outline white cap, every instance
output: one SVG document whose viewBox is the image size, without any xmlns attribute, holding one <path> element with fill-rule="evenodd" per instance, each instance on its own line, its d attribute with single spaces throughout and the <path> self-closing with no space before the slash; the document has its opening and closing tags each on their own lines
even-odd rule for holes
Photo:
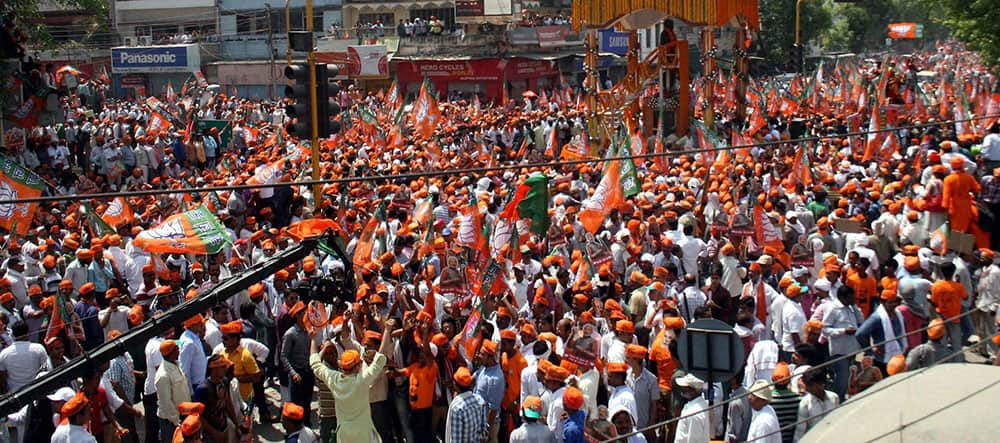
<svg viewBox="0 0 1000 443">
<path fill-rule="evenodd" d="M 643 261 L 653 263 L 655 260 L 654 256 L 650 253 L 643 253 L 640 258 L 640 261 Z"/>
<path fill-rule="evenodd" d="M 756 380 L 751 386 L 749 390 L 750 394 L 752 395 L 770 402 L 773 394 L 773 390 L 770 383 L 764 380 Z"/>
<path fill-rule="evenodd" d="M 676 382 L 678 386 L 689 387 L 699 391 L 701 390 L 705 382 L 692 374 L 688 374 L 683 377 L 677 379 Z"/>
<path fill-rule="evenodd" d="M 62 387 L 52 394 L 46 396 L 50 401 L 67 401 L 71 399 L 75 396 L 75 392 L 72 388 L 66 387 Z"/>
<path fill-rule="evenodd" d="M 823 291 L 828 293 L 831 289 L 831 284 L 826 278 L 817 279 L 812 285 L 814 289 Z"/>
</svg>

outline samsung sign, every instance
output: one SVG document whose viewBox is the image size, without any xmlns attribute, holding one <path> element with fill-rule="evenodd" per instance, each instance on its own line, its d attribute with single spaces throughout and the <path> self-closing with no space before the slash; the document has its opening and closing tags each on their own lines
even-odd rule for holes
<svg viewBox="0 0 1000 443">
<path fill-rule="evenodd" d="M 200 69 L 200 59 L 198 45 L 194 44 L 186 45 L 155 46 L 141 47 L 119 47 L 111 49 L 112 73 L 145 73 L 168 72 L 193 72 Z"/>
<path fill-rule="evenodd" d="M 617 32 L 612 29 L 607 29 L 603 30 L 599 30 L 600 42 L 600 52 L 609 53 L 620 55 L 626 55 L 628 48 L 629 34 L 624 32 Z"/>
</svg>

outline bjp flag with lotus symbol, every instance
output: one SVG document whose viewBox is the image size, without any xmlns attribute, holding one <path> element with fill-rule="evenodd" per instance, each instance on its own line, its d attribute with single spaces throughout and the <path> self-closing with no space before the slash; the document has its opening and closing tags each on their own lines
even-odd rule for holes
<svg viewBox="0 0 1000 443">
<path fill-rule="evenodd" d="M 136 246 L 152 253 L 171 253 L 216 254 L 226 246 L 231 244 L 231 240 L 217 217 L 204 206 L 200 206 L 192 210 L 171 216 L 158 226 L 141 232 L 133 241 Z"/>
<path fill-rule="evenodd" d="M 0 156 L 0 201 L 5 201 L 40 197 L 45 187 L 45 183 L 42 178 L 27 168 L 4 156 Z M 39 203 L 0 203 L 0 227 L 19 235 L 25 235 L 30 230 L 32 219 Z"/>
</svg>

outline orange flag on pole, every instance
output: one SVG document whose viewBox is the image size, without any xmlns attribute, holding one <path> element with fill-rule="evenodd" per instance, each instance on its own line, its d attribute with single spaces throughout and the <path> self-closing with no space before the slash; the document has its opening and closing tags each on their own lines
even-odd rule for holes
<svg viewBox="0 0 1000 443">
<path fill-rule="evenodd" d="M 868 161 L 872 159 L 880 146 L 879 144 L 880 132 L 874 132 L 880 130 L 879 119 L 879 106 L 877 101 L 873 106 L 869 124 L 867 138 L 863 157 L 863 161 Z"/>
<path fill-rule="evenodd" d="M 601 181 L 593 194 L 582 203 L 583 208 L 578 217 L 581 222 L 589 232 L 596 233 L 609 213 L 620 205 L 624 200 L 620 182 L 621 161 L 611 161 L 604 173 Z"/>
<path fill-rule="evenodd" d="M 132 209 L 123 196 L 119 196 L 114 199 L 102 215 L 102 219 L 110 225 L 116 228 L 135 220 L 136 218 Z"/>
</svg>

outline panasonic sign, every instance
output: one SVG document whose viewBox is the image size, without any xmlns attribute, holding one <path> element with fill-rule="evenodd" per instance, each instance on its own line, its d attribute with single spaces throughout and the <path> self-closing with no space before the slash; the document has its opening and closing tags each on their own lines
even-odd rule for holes
<svg viewBox="0 0 1000 443">
<path fill-rule="evenodd" d="M 188 45 L 153 46 L 145 47 L 124 47 L 112 48 L 112 73 L 146 73 L 169 72 L 193 72 L 200 69 L 199 49 L 196 44 Z"/>
</svg>

